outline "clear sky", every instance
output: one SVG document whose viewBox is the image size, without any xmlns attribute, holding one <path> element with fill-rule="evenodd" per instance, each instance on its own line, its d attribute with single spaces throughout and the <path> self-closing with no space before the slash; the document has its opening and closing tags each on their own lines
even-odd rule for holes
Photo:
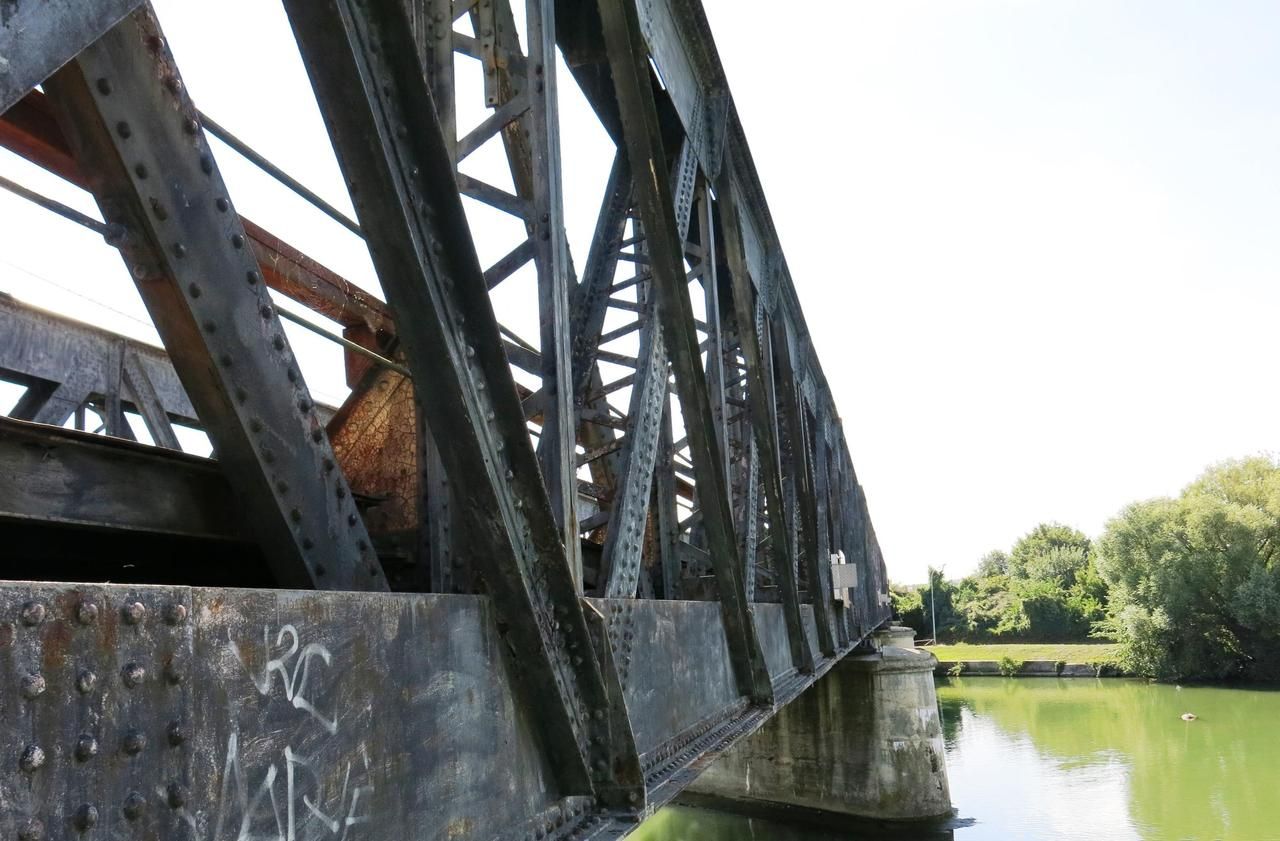
<svg viewBox="0 0 1280 841">
<path fill-rule="evenodd" d="M 762 0 L 704 0 L 813 337 L 841 413 L 893 579 L 919 582 L 929 564 L 963 575 L 990 548 L 1005 548 L 1040 520 L 1060 520 L 1096 536 L 1110 515 L 1130 500 L 1175 492 L 1214 460 L 1280 449 L 1280 408 L 1273 324 L 1280 309 L 1280 109 L 1280 3 L 1137 0 L 811 0 L 794 8 Z M 350 205 L 279 4 L 231 0 L 213 6 L 156 0 L 161 20 L 196 104 L 341 208 Z M 0 192 L 0 291 L 154 342 L 144 309 L 117 256 L 93 235 Z M 214 143 L 214 151 L 238 209 L 354 281 L 378 289 L 363 243 Z M 573 259 L 581 267 L 613 150 L 561 67 L 566 208 Z M 316 397 L 337 404 L 345 392 L 337 348 L 289 325 L 285 326 Z M 0 172 L 90 212 L 87 195 L 0 151 Z M 471 204 L 468 208 L 483 257 L 496 258 L 514 244 L 512 223 Z M 524 277 L 499 287 L 498 316 L 525 329 L 531 312 L 518 301 Z M 464 168 L 502 186 L 500 151 L 480 151 Z M 485 116 L 475 95 L 458 109 L 463 130 Z M 477 86 L 474 66 L 461 59 L 458 72 Z"/>
<path fill-rule="evenodd" d="M 837 402 L 893 580 L 921 582 L 930 563 L 961 575 L 988 549 L 1005 548 L 1041 520 L 1060 520 L 1095 536 L 1118 509 L 1134 499 L 1175 493 L 1212 461 L 1280 449 L 1277 320 L 1280 309 L 1280 7 L 1276 2 L 1132 0 L 910 0 L 807 3 L 790 18 L 764 0 L 704 0 L 809 325 Z"/>
</svg>

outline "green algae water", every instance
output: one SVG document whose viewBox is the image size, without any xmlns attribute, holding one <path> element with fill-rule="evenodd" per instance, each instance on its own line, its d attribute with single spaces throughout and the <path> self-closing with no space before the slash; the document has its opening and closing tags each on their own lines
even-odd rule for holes
<svg viewBox="0 0 1280 841">
<path fill-rule="evenodd" d="M 1280 690 L 1156 685 L 1131 680 L 959 678 L 938 680 L 952 798 L 958 814 L 950 824 L 889 835 L 875 829 L 821 830 L 709 810 L 675 806 L 662 810 L 631 837 L 644 841 L 835 841 L 839 839 L 954 839 L 958 841 L 1063 841 L 1163 841 L 1177 839 L 1222 839 L 1226 841 L 1280 841 Z M 1180 719 L 1188 711 L 1198 717 L 1190 723 Z"/>
</svg>

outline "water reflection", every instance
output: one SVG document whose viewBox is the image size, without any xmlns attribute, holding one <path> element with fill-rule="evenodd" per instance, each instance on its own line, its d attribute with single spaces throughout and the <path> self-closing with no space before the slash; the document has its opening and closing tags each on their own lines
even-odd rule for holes
<svg viewBox="0 0 1280 841">
<path fill-rule="evenodd" d="M 965 841 L 1002 835 L 976 832 L 982 827 L 1003 828 L 1019 837 L 1042 838 L 1240 839 L 1250 841 L 1280 838 L 1280 802 L 1275 793 L 1280 777 L 1280 693 L 1266 689 L 1167 686 L 1116 680 L 1022 680 L 964 678 L 939 681 L 938 694 L 943 710 L 953 797 L 959 810 L 978 819 L 973 833 L 957 833 Z M 1181 721 L 1184 711 L 1197 714 L 1196 722 Z"/>
<path fill-rule="evenodd" d="M 1004 839 L 1107 841 L 1190 839 L 1280 840 L 1280 692 L 1264 689 L 1161 686 L 1126 680 L 961 678 L 938 680 L 952 795 L 960 817 L 950 825 L 957 841 L 987 841 Z M 842 831 L 809 829 L 789 823 L 673 806 L 660 812 L 633 836 L 641 841 L 826 841 L 897 837 L 938 838 L 937 829 L 886 835 L 873 828 L 846 827 Z M 1199 718 L 1190 724 L 1179 719 L 1183 712 L 1194 712 Z"/>
</svg>

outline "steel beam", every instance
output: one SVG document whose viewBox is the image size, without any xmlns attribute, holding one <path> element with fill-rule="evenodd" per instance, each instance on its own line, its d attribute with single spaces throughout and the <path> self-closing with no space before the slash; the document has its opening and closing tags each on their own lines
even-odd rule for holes
<svg viewBox="0 0 1280 841">
<path fill-rule="evenodd" d="M 236 542 L 248 539 L 231 489 L 215 461 L 106 437 L 0 418 L 0 522 L 71 526 L 138 534 L 167 535 Z"/>
<path fill-rule="evenodd" d="M 592 651 L 591 638 L 528 433 L 454 178 L 454 168 L 401 3 L 388 0 L 288 0 L 285 4 L 359 215 L 375 265 L 397 318 L 415 328 L 400 335 L 419 396 L 419 409 L 438 443 L 457 503 L 466 513 L 481 570 L 524 686 L 524 699 L 537 721 L 562 786 L 574 793 L 595 792 L 608 801 L 625 806 L 642 797 L 635 747 L 617 742 L 609 721 L 627 713 L 610 704 L 611 693 Z"/>
<path fill-rule="evenodd" d="M 45 2 L 6 2 L 0 9 L 0 55 L 3 59 L 3 70 L 0 74 L 0 113 L 4 113 L 26 94 L 105 33 L 141 4 L 141 0 L 45 0 Z"/>
<path fill-rule="evenodd" d="M 788 629 L 793 662 L 801 671 L 810 671 L 814 666 L 800 611 L 795 559 L 786 515 L 785 498 L 777 434 L 776 405 L 772 399 L 772 375 L 768 369 L 758 326 L 763 317 L 763 303 L 758 301 L 745 260 L 740 233 L 740 217 L 731 186 L 726 181 L 717 193 L 721 211 L 722 233 L 733 292 L 733 301 L 747 380 L 747 391 L 754 446 L 759 456 L 759 473 L 767 508 L 770 538 L 769 550 L 777 576 Z"/>
<path fill-rule="evenodd" d="M 709 549 L 716 573 L 735 672 L 742 692 L 758 703 L 770 703 L 773 695 L 745 595 L 722 466 L 683 267 L 683 243 L 676 228 L 672 194 L 662 174 L 667 168 L 647 55 L 632 0 L 600 0 L 599 7 L 628 153 L 635 178 L 635 198 L 644 226 L 660 317 L 676 378 L 676 386 L 694 457 L 698 499 L 704 514 Z"/>
<path fill-rule="evenodd" d="M 46 91 L 61 115 L 64 130 L 106 220 L 124 227 L 121 251 L 165 345 L 278 580 L 287 585 L 342 589 L 386 589 L 386 583 L 344 477 L 338 471 L 320 419 L 285 337 L 196 116 L 153 13 L 146 7 L 128 16 L 46 83 Z"/>
</svg>

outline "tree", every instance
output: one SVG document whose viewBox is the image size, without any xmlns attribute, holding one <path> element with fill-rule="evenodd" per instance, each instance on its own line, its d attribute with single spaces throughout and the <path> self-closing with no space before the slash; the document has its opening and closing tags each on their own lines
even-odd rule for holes
<svg viewBox="0 0 1280 841">
<path fill-rule="evenodd" d="M 1127 666 L 1143 674 L 1166 679 L 1217 678 L 1245 674 L 1260 676 L 1273 674 L 1280 660 L 1274 653 L 1280 638 L 1280 575 L 1275 554 L 1280 541 L 1280 466 L 1265 457 L 1217 464 L 1184 490 L 1177 499 L 1158 499 L 1132 504 L 1108 524 L 1099 543 L 1097 569 L 1109 588 L 1110 605 L 1105 628 L 1121 642 Z"/>
<path fill-rule="evenodd" d="M 979 561 L 976 576 L 980 578 L 988 578 L 992 576 L 1003 576 L 1008 574 L 1009 568 L 1009 554 L 999 550 L 992 550 L 985 554 Z"/>
<path fill-rule="evenodd" d="M 1074 582 L 1076 572 L 1085 566 L 1092 550 L 1092 544 L 1088 537 L 1078 530 L 1059 523 L 1041 523 L 1015 543 L 1009 555 L 1008 566 L 1009 574 L 1015 578 L 1032 578 L 1038 580 L 1051 580 L 1057 576 L 1066 587 Z"/>
</svg>

